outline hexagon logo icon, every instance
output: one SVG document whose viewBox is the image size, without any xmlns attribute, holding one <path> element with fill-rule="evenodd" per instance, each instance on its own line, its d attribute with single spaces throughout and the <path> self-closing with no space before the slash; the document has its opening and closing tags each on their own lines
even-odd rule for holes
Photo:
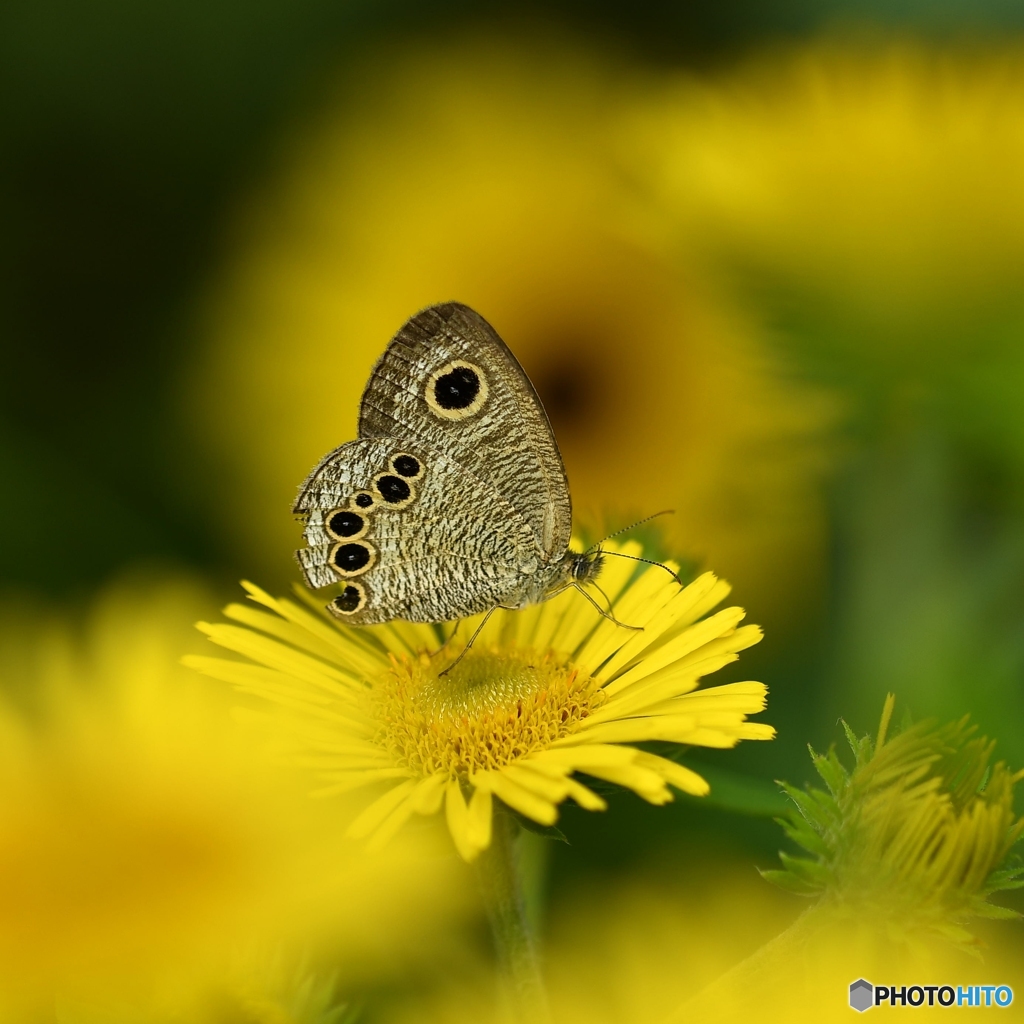
<svg viewBox="0 0 1024 1024">
<path fill-rule="evenodd" d="M 849 989 L 849 1006 L 860 1013 L 870 1009 L 873 1003 L 874 986 L 868 981 L 862 978 L 850 984 Z"/>
</svg>

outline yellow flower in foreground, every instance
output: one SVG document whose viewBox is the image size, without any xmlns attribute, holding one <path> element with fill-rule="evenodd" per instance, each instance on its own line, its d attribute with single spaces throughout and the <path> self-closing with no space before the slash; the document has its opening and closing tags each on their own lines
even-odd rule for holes
<svg viewBox="0 0 1024 1024">
<path fill-rule="evenodd" d="M 203 594 L 187 584 L 172 582 L 121 585 L 100 598 L 80 632 L 61 620 L 0 608 L 0 765 L 0 1021 L 52 1020 L 54 998 L 61 999 L 60 1021 L 207 1020 L 200 1008 L 222 996 L 228 967 L 246 947 L 329 948 L 343 980 L 391 968 L 396 947 L 420 948 L 425 931 L 435 937 L 460 904 L 451 871 L 418 836 L 371 859 L 324 808 L 304 799 L 305 781 L 273 764 L 231 720 L 222 695 L 179 664 L 180 652 L 194 637 L 191 624 L 208 604 Z M 73 1007 L 102 1007 L 90 1015 Z"/>
<path fill-rule="evenodd" d="M 735 606 L 706 617 L 730 589 L 709 572 L 682 589 L 659 567 L 646 568 L 633 580 L 637 563 L 611 558 L 601 581 L 621 621 L 644 628 L 640 632 L 614 625 L 574 591 L 518 612 L 495 612 L 472 649 L 446 674 L 456 652 L 437 653 L 438 638 L 433 626 L 400 622 L 364 629 L 347 627 L 246 584 L 250 596 L 274 614 L 234 604 L 225 613 L 242 625 L 200 624 L 213 641 L 250 659 L 246 662 L 192 656 L 188 664 L 295 712 L 294 731 L 306 749 L 304 762 L 322 772 L 324 795 L 378 783 L 386 788 L 352 823 L 350 834 L 384 843 L 415 813 L 430 815 L 445 807 L 449 828 L 460 854 L 469 861 L 490 844 L 494 797 L 543 826 L 557 821 L 559 803 L 570 797 L 587 810 L 603 810 L 606 801 L 574 776 L 578 772 L 626 787 L 654 805 L 673 800 L 669 785 L 698 796 L 709 792 L 705 780 L 688 768 L 632 745 L 647 740 L 729 748 L 742 739 L 771 739 L 773 728 L 745 720 L 765 707 L 766 686 L 758 682 L 738 682 L 698 691 L 700 678 L 723 667 L 762 637 L 758 626 L 739 626 L 745 612 Z M 637 556 L 639 544 L 605 547 Z M 468 638 L 480 618 L 462 624 Z"/>
</svg>

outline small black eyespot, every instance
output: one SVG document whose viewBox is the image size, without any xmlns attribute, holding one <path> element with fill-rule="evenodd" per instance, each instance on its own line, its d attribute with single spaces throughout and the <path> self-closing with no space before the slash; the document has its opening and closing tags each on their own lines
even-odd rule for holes
<svg viewBox="0 0 1024 1024">
<path fill-rule="evenodd" d="M 328 528 L 336 537 L 348 537 L 356 535 L 363 529 L 365 521 L 363 517 L 357 513 L 350 510 L 340 510 L 333 513 L 328 520 Z"/>
<path fill-rule="evenodd" d="M 334 599 L 332 603 L 337 610 L 343 613 L 351 613 L 357 610 L 359 607 L 364 595 L 360 588 L 353 585 L 349 585 L 344 588 L 341 594 Z"/>
<path fill-rule="evenodd" d="M 412 455 L 404 454 L 398 456 L 392 460 L 392 467 L 399 475 L 406 477 L 416 477 L 420 471 L 420 462 Z"/>
<path fill-rule="evenodd" d="M 408 499 L 411 494 L 411 488 L 406 481 L 397 476 L 386 475 L 379 478 L 376 483 L 376 487 L 385 501 L 392 504 L 398 504 Z"/>
<path fill-rule="evenodd" d="M 333 556 L 333 562 L 338 568 L 346 572 L 354 572 L 366 566 L 370 559 L 370 550 L 364 545 L 357 542 L 338 546 Z"/>
<path fill-rule="evenodd" d="M 456 410 L 468 408 L 478 396 L 481 385 L 480 378 L 474 370 L 465 366 L 458 366 L 437 379 L 434 384 L 434 396 L 438 406 L 446 410 Z"/>
<path fill-rule="evenodd" d="M 373 498 L 370 494 L 362 493 L 355 496 L 354 503 L 361 508 L 370 508 L 373 504 Z"/>
</svg>

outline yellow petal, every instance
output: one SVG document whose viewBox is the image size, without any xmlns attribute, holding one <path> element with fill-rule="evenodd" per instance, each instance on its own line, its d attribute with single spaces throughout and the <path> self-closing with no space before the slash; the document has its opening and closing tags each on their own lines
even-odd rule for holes
<svg viewBox="0 0 1024 1024">
<path fill-rule="evenodd" d="M 656 805 L 671 802 L 673 798 L 662 777 L 650 769 L 635 765 L 626 765 L 622 766 L 596 766 L 587 770 L 588 774 L 630 789 L 646 801 Z"/>
<path fill-rule="evenodd" d="M 685 587 L 675 589 L 670 598 L 646 625 L 643 632 L 634 634 L 600 669 L 598 675 L 599 679 L 612 679 L 625 666 L 641 656 L 645 658 L 653 656 L 671 637 L 680 632 L 704 614 L 704 609 L 708 595 L 717 594 L 715 605 L 728 591 L 728 586 L 721 587 L 715 575 L 709 571 Z"/>
<path fill-rule="evenodd" d="M 500 770 L 503 775 L 543 799 L 555 804 L 565 799 L 568 792 L 565 776 L 542 772 L 536 768 L 531 769 L 528 760 L 512 765 L 507 765 Z"/>
<path fill-rule="evenodd" d="M 614 615 L 621 622 L 631 626 L 646 627 L 678 591 L 678 586 L 659 567 L 650 567 L 628 588 L 614 606 Z M 581 670 L 593 675 L 607 658 L 635 637 L 636 631 L 627 630 L 608 619 L 602 619 L 601 623 L 580 650 L 574 660 Z"/>
<path fill-rule="evenodd" d="M 722 685 L 693 691 L 645 708 L 643 713 L 647 715 L 683 712 L 701 715 L 716 712 L 738 712 L 744 714 L 757 714 L 766 708 L 767 688 L 764 683 L 749 681 Z"/>
<path fill-rule="evenodd" d="M 435 774 L 424 779 L 419 783 L 413 795 L 412 800 L 414 810 L 421 815 L 432 815 L 438 811 L 444 798 L 445 790 L 446 776 L 442 774 Z"/>
<path fill-rule="evenodd" d="M 343 777 L 336 782 L 311 792 L 310 796 L 314 798 L 325 798 L 347 792 L 385 779 L 405 777 L 407 773 L 405 769 L 397 768 L 383 768 L 344 773 Z"/>
<path fill-rule="evenodd" d="M 470 862 L 478 855 L 479 849 L 472 841 L 469 825 L 469 815 L 459 782 L 451 778 L 448 782 L 445 792 L 446 816 L 448 827 L 457 850 L 465 861 Z"/>
<path fill-rule="evenodd" d="M 677 789 L 695 796 L 705 796 L 710 791 L 710 787 L 706 780 L 694 771 L 668 759 L 641 750 L 638 754 L 637 763 L 656 772 Z"/>
<path fill-rule="evenodd" d="M 601 797 L 575 779 L 570 778 L 565 780 L 568 786 L 568 796 L 572 797 L 579 806 L 590 811 L 603 811 L 607 809 L 607 802 Z"/>
<path fill-rule="evenodd" d="M 652 718 L 631 718 L 603 723 L 588 728 L 586 724 L 580 731 L 580 735 L 584 735 L 593 742 L 606 743 L 628 743 L 657 740 L 673 742 L 688 742 L 680 737 L 689 736 L 699 725 L 699 719 L 695 716 L 683 715 L 675 715 Z"/>
<path fill-rule="evenodd" d="M 503 770 L 479 773 L 474 775 L 472 781 L 476 787 L 490 791 L 510 807 L 543 825 L 551 825 L 557 820 L 558 814 L 556 806 L 551 802 L 535 794 L 505 775 Z"/>
<path fill-rule="evenodd" d="M 371 804 L 352 822 L 347 831 L 349 838 L 358 839 L 364 838 L 377 828 L 388 815 L 401 803 L 406 799 L 416 785 L 416 780 L 409 779 L 388 791 Z"/>
<path fill-rule="evenodd" d="M 326 642 L 317 634 L 282 617 L 275 606 L 275 615 L 241 603 L 232 603 L 222 610 L 226 617 L 304 651 L 329 662 L 340 661 L 345 668 L 355 668 L 345 662 L 344 655 L 347 651 L 339 651 L 337 647 Z M 378 670 L 382 665 L 378 662 Z"/>
<path fill-rule="evenodd" d="M 605 686 L 607 692 L 614 693 L 666 666 L 680 660 L 707 644 L 733 631 L 745 615 L 745 611 L 737 606 L 723 610 L 687 628 L 671 641 L 666 643 L 616 679 Z"/>
<path fill-rule="evenodd" d="M 361 673 L 368 674 L 378 671 L 386 662 L 385 652 L 370 640 L 364 631 L 350 627 L 342 627 L 325 619 L 322 604 L 307 591 L 300 589 L 299 594 L 315 601 L 316 612 L 309 611 L 286 599 L 274 599 L 253 584 L 243 581 L 243 585 L 252 600 L 264 606 L 318 639 L 347 665 L 351 665 Z"/>
<path fill-rule="evenodd" d="M 476 788 L 470 801 L 468 812 L 468 839 L 475 848 L 482 851 L 490 845 L 492 834 L 492 821 L 493 817 L 492 796 L 491 792 L 484 789 Z"/>
<path fill-rule="evenodd" d="M 359 692 L 362 687 L 355 674 L 344 671 L 336 665 L 328 664 L 247 628 L 221 624 L 200 623 L 196 625 L 215 643 L 250 658 L 258 663 L 281 671 L 343 697 Z"/>
<path fill-rule="evenodd" d="M 367 845 L 367 851 L 372 853 L 381 850 L 395 835 L 409 819 L 415 811 L 414 796 L 416 791 L 398 804 L 373 833 Z"/>
<path fill-rule="evenodd" d="M 589 743 L 584 736 L 577 734 L 560 741 L 547 750 L 530 756 L 530 763 L 550 763 L 565 766 L 571 770 L 587 770 L 587 766 L 599 766 L 604 765 L 617 766 L 634 763 L 637 751 L 633 748 L 609 744 Z"/>
</svg>

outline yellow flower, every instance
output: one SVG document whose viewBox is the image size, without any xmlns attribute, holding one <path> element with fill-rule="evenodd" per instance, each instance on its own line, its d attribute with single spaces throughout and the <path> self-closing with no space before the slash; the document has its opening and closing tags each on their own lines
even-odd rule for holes
<svg viewBox="0 0 1024 1024">
<path fill-rule="evenodd" d="M 139 1005 L 122 1019 L 146 1020 L 159 1002 L 184 1014 L 168 1019 L 203 1019 L 195 1005 L 217 993 L 230 954 L 247 943 L 328 943 L 347 970 L 371 969 L 427 919 L 432 927 L 459 906 L 440 858 L 424 858 L 420 841 L 409 851 L 396 844 L 383 859 L 370 860 L 323 808 L 304 799 L 305 785 L 276 765 L 231 721 L 226 697 L 179 664 L 180 652 L 194 644 L 192 623 L 209 601 L 193 587 L 166 581 L 153 586 L 121 585 L 99 599 L 80 638 L 64 623 L 12 612 L 0 615 L 0 660 L 5 684 L 33 707 L 29 716 L 6 695 L 0 707 L 0 1019 L 27 1020 L 58 996 L 77 1005 Z"/>
<path fill-rule="evenodd" d="M 631 631 L 601 616 L 575 591 L 521 611 L 494 613 L 473 648 L 452 667 L 454 652 L 437 655 L 437 634 L 432 626 L 399 622 L 360 630 L 346 627 L 287 600 L 276 600 L 247 583 L 248 594 L 270 612 L 232 604 L 225 613 L 241 625 L 200 624 L 213 641 L 248 658 L 246 662 L 191 656 L 192 666 L 293 711 L 296 735 L 308 750 L 303 762 L 321 771 L 324 795 L 378 783 L 384 790 L 353 822 L 349 834 L 383 844 L 414 814 L 432 815 L 443 807 L 459 854 L 469 861 L 490 844 L 494 798 L 543 826 L 556 822 L 559 804 L 569 797 L 588 810 L 604 810 L 605 800 L 576 777 L 577 772 L 628 788 L 654 805 L 673 800 L 669 785 L 698 796 L 708 792 L 708 784 L 694 771 L 633 744 L 652 740 L 726 748 L 743 739 L 771 739 L 775 730 L 746 718 L 764 709 L 766 688 L 759 682 L 740 682 L 699 690 L 699 679 L 729 663 L 762 636 L 757 626 L 739 626 L 745 612 L 735 607 L 707 615 L 728 594 L 729 586 L 708 572 L 683 589 L 659 567 L 646 567 L 635 580 L 633 561 L 612 558 L 600 582 L 621 621 L 644 628 Z M 637 556 L 638 544 L 605 549 Z M 471 632 L 480 618 L 464 623 Z"/>
<path fill-rule="evenodd" d="M 661 110 L 638 111 L 630 147 L 637 172 L 652 186 L 660 209 L 671 213 L 682 244 L 724 255 L 731 266 L 752 273 L 800 325 L 817 324 L 827 317 L 823 340 L 877 360 L 907 359 L 916 376 L 953 355 L 976 360 L 980 341 L 1013 350 L 1016 333 L 998 329 L 1008 317 L 1020 317 L 1019 267 L 1024 253 L 1024 55 L 1020 47 L 930 48 L 922 45 L 846 46 L 819 43 L 762 55 L 708 81 L 685 80 L 666 93 Z"/>
</svg>

